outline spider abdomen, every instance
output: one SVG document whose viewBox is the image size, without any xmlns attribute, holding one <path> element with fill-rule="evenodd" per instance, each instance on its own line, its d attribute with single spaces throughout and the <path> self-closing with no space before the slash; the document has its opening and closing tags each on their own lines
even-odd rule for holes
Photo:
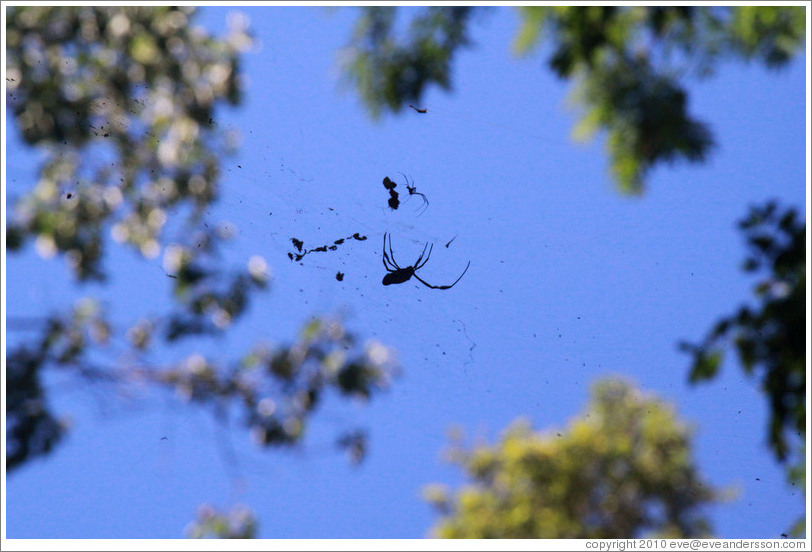
<svg viewBox="0 0 812 552">
<path fill-rule="evenodd" d="M 406 267 L 387 273 L 382 280 L 382 284 L 386 286 L 387 285 L 404 283 L 410 279 L 414 273 L 413 267 Z"/>
</svg>

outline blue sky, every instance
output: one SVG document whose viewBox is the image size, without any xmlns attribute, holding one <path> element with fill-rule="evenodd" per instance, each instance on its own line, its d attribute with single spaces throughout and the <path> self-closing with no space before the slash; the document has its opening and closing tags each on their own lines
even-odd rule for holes
<svg viewBox="0 0 812 552">
<path fill-rule="evenodd" d="M 516 60 L 509 49 L 519 23 L 513 9 L 496 8 L 471 27 L 475 46 L 455 59 L 452 94 L 431 89 L 423 116 L 410 110 L 372 123 L 352 91 L 341 84 L 337 61 L 352 32 L 356 8 L 202 8 L 197 22 L 216 35 L 224 33 L 227 13 L 247 13 L 259 46 L 244 56 L 245 98 L 242 106 L 217 113 L 216 122 L 243 135 L 239 153 L 223 161 L 222 200 L 208 217 L 231 222 L 237 233 L 223 257 L 224 268 L 244 266 L 252 255 L 263 255 L 273 275 L 270 291 L 257 297 L 246 320 L 204 352 L 234 359 L 260 339 L 288 342 L 309 316 L 345 312 L 348 329 L 396 349 L 403 371 L 390 390 L 366 405 L 331 401 L 315 418 L 304 447 L 292 453 L 257 449 L 239 425 L 226 432 L 207 413 L 171 397 L 143 394 L 128 401 L 107 390 L 67 389 L 54 381 L 51 395 L 53 410 L 72 419 L 71 435 L 49 457 L 29 463 L 6 481 L 8 538 L 178 538 L 203 502 L 227 509 L 240 502 L 257 512 L 262 538 L 421 538 L 436 519 L 420 490 L 433 481 L 459 486 L 461 474 L 441 460 L 449 427 L 461 426 L 469 437 L 493 440 L 515 417 L 528 417 L 537 429 L 564 426 L 585 407 L 591 382 L 608 375 L 622 375 L 673 404 L 694 429 L 697 465 L 710 483 L 737 490 L 735 499 L 708 509 L 717 536 L 731 538 L 776 538 L 804 511 L 804 498 L 790 488 L 765 443 L 767 416 L 764 398 L 731 359 L 711 385 L 687 385 L 688 357 L 676 350 L 679 340 L 699 340 L 715 321 L 748 300 L 753 283 L 740 269 L 746 250 L 736 225 L 750 206 L 774 198 L 806 215 L 805 54 L 780 71 L 730 61 L 708 80 L 688 79 L 691 112 L 709 124 L 719 145 L 707 163 L 678 165 L 653 170 L 642 198 L 621 197 L 609 177 L 602 141 L 576 145 L 569 136 L 578 116 L 567 104 L 570 85 L 555 78 L 538 55 Z M 66 307 L 87 291 L 71 283 L 63 260 L 43 261 L 31 248 L 7 259 L 7 315 L 38 316 Z M 109 301 L 113 319 L 123 324 L 169 307 L 170 285 L 157 260 L 138 260 L 126 251 L 110 255 L 111 286 L 93 291 Z M 468 274 L 450 291 L 431 290 L 414 283 L 383 287 L 380 245 L 388 231 L 401 266 L 415 260 L 427 241 L 437 245 L 421 276 L 432 284 L 450 284 L 470 260 Z M 13 122 L 7 128 L 7 191 L 23 193 L 35 179 L 34 154 L 23 148 Z M 362 466 L 353 467 L 329 445 L 340 430 L 357 425 L 369 429 L 371 451 Z M 356 232 L 371 238 L 296 265 L 287 259 L 291 236 L 318 245 Z M 387 209 L 383 176 L 402 181 L 398 171 L 409 175 L 431 204 L 420 216 L 416 197 L 394 212 Z M 166 361 L 189 354 L 181 349 L 168 351 Z M 28 336 L 10 331 L 8 346 Z M 225 458 L 230 446 L 239 458 L 236 465 Z"/>
</svg>

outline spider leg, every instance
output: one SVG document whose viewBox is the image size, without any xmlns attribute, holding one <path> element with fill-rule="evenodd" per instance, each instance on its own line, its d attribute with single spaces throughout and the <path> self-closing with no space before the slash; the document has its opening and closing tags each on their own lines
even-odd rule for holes
<svg viewBox="0 0 812 552">
<path fill-rule="evenodd" d="M 433 249 L 433 244 L 431 244 L 431 246 L 424 260 L 423 260 L 423 256 L 422 253 L 420 257 L 417 261 L 414 266 L 414 270 L 416 270 L 420 268 L 425 265 L 428 261 L 430 257 L 431 253 Z M 425 252 L 425 246 L 424 248 L 424 254 Z M 422 259 L 423 261 L 422 263 L 420 262 Z M 428 246 L 428 243 L 425 245 Z"/>
<path fill-rule="evenodd" d="M 412 275 L 425 286 L 434 289 L 438 289 L 442 290 L 449 289 L 455 285 L 464 275 L 467 271 L 470 266 L 470 260 L 468 264 L 463 272 L 458 278 L 455 282 L 450 285 L 437 286 L 429 284 L 423 280 L 415 273 Z"/>
<path fill-rule="evenodd" d="M 383 253 L 382 260 L 385 268 L 388 272 L 392 272 L 399 269 L 399 267 L 389 256 L 386 251 L 386 239 L 387 233 L 384 233 L 383 249 Z M 391 235 L 390 237 L 390 251 L 391 249 Z"/>
<path fill-rule="evenodd" d="M 419 195 L 423 198 L 424 203 L 422 211 L 418 214 L 418 216 L 422 215 L 428 207 L 429 206 L 429 202 L 427 198 L 423 193 L 415 191 L 414 193 L 415 195 Z"/>
<path fill-rule="evenodd" d="M 417 191 L 416 187 L 414 185 L 414 181 L 412 180 L 410 185 L 409 179 L 404 173 L 398 172 L 403 176 L 406 181 L 406 186 L 409 193 L 409 197 L 416 195 L 420 195 L 423 200 L 422 211 L 417 215 L 419 216 L 423 214 L 429 205 L 429 202 L 426 196 L 422 193 Z"/>
<path fill-rule="evenodd" d="M 394 269 L 400 270 L 399 264 L 396 262 L 392 248 L 391 241 L 391 234 L 389 237 L 389 257 L 391 264 L 396 268 Z"/>
<path fill-rule="evenodd" d="M 421 266 L 421 260 L 423 260 L 423 258 L 426 252 L 426 248 L 428 247 L 428 243 L 426 243 L 423 250 L 413 266 L 414 270 L 416 270 Z"/>
<path fill-rule="evenodd" d="M 399 172 L 404 178 L 406 181 L 407 188 L 411 187 L 410 186 L 409 179 L 406 175 L 401 172 Z"/>
<path fill-rule="evenodd" d="M 429 203 L 426 197 L 423 193 L 415 191 L 410 191 L 410 196 L 406 199 L 411 199 L 412 196 L 417 195 L 421 196 L 423 202 L 421 206 L 416 210 L 417 216 L 421 216 L 425 212 L 429 205 Z M 414 190 L 414 188 L 410 188 L 410 190 Z"/>
</svg>

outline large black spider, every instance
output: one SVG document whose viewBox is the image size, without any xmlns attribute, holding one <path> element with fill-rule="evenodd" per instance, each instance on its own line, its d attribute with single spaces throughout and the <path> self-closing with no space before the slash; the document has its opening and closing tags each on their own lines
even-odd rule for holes
<svg viewBox="0 0 812 552">
<path fill-rule="evenodd" d="M 429 284 L 418 276 L 416 272 L 428 262 L 433 248 L 433 243 L 426 254 L 426 250 L 429 246 L 428 242 L 424 247 L 424 250 L 413 265 L 402 268 L 396 263 L 392 249 L 391 242 L 391 235 L 389 238 L 389 254 L 386 250 L 386 243 L 387 233 L 384 233 L 383 250 L 383 255 L 382 259 L 384 266 L 388 273 L 384 277 L 382 281 L 383 285 L 397 284 L 407 282 L 412 276 L 425 286 L 434 289 L 449 289 L 455 285 L 464 275 L 467 271 L 470 265 L 470 260 L 465 269 L 455 282 L 450 285 L 437 286 Z"/>
</svg>

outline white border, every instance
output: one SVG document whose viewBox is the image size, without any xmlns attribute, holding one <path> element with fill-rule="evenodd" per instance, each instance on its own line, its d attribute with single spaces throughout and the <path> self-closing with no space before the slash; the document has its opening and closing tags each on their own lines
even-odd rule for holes
<svg viewBox="0 0 812 552">
<path fill-rule="evenodd" d="M 182 550 L 433 550 L 587 550 L 587 545 L 603 544 L 602 550 L 638 550 L 642 539 L 630 539 L 622 541 L 554 540 L 520 540 L 464 541 L 424 539 L 314 540 L 255 540 L 251 541 L 178 539 L 174 540 L 149 540 L 151 548 Z M 2 550 L 144 550 L 145 540 L 6 540 L 6 432 L 2 431 L 2 479 L 0 518 Z M 741 540 L 743 546 L 733 546 L 738 540 L 709 539 L 697 540 L 668 540 L 670 550 L 755 549 L 757 541 L 762 549 L 789 550 L 789 542 L 799 543 L 804 550 L 810 548 L 810 498 L 812 487 L 807 473 L 806 488 L 806 539 L 792 541 L 780 540 Z M 4 429 L 6 422 L 5 402 L 6 360 L 6 204 L 7 199 L 6 174 L 6 146 L 7 106 L 3 101 L 2 112 L 3 127 L 0 131 L 0 140 L 2 147 L 2 221 L 0 231 L 2 238 L 2 266 L 0 310 L 2 314 L 0 348 L 2 352 L 3 406 L 1 417 Z M 790 1 L 780 5 L 806 7 L 806 172 L 806 205 L 808 209 L 812 196 L 812 153 L 810 109 L 810 35 L 812 31 L 810 2 Z M 219 7 L 258 6 L 358 6 L 377 5 L 388 6 L 409 5 L 401 1 L 353 2 L 237 2 L 233 3 L 177 1 L 171 5 Z M 809 331 L 812 326 L 809 276 L 812 265 L 808 254 L 806 260 L 806 324 L 807 398 L 810 394 L 810 360 L 812 353 Z M 504 2 L 500 6 L 559 5 L 629 5 L 629 2 Z M 496 5 L 496 2 L 419 2 L 420 5 Z M 3 7 L 57 4 L 31 1 L 3 2 Z M 3 72 L 2 91 L 6 97 L 6 53 L 5 44 L 0 57 Z M 654 1 L 646 3 L 651 6 L 674 5 L 696 5 L 698 2 L 671 2 Z M 812 250 L 812 242 L 807 210 L 805 214 L 806 226 L 806 251 Z M 721 1 L 713 4 L 720 6 L 756 5 L 752 2 Z M 120 2 L 86 1 L 82 5 L 93 6 L 120 5 Z M 807 407 L 807 460 L 810 452 L 810 412 Z M 1 28 L 6 29 L 6 9 L 2 9 L 0 20 Z M 132 6 L 164 3 L 131 2 Z"/>
</svg>

